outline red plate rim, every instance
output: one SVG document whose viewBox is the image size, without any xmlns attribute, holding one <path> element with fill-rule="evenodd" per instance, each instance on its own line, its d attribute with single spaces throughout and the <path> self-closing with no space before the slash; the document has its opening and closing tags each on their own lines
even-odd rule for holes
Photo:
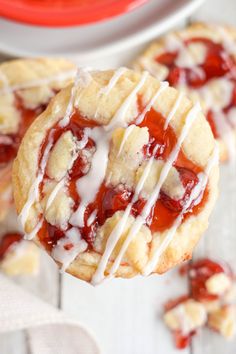
<svg viewBox="0 0 236 354">
<path fill-rule="evenodd" d="M 48 4 L 42 5 L 42 1 L 36 3 L 34 2 L 25 2 L 21 0 L 0 0 L 0 16 L 21 22 L 36 25 L 51 27 L 62 27 L 79 25 L 83 25 L 100 21 L 126 13 L 146 3 L 149 0 L 101 0 L 97 4 L 93 2 L 92 6 L 88 2 L 83 4 L 71 4 L 69 7 L 68 2 L 65 1 L 64 5 L 59 7 L 53 7 Z"/>
</svg>

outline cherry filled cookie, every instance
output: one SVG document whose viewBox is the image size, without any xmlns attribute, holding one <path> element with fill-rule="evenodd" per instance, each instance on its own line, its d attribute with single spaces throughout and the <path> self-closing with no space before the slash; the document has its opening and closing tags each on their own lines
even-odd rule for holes
<svg viewBox="0 0 236 354">
<path fill-rule="evenodd" d="M 187 95 L 194 101 L 200 101 L 201 105 L 215 137 L 220 142 L 220 157 L 222 161 L 227 160 L 234 161 L 236 157 L 236 46 L 236 30 L 231 28 L 222 26 L 197 23 L 177 32 L 168 34 L 164 37 L 151 45 L 137 60 L 134 64 L 135 69 L 147 70 L 153 75 L 162 80 L 166 80 L 173 86 L 179 89 Z"/>
<path fill-rule="evenodd" d="M 27 132 L 21 144 L 14 166 L 13 175 L 15 201 L 20 220 L 27 235 L 44 248 L 63 269 L 75 276 L 94 284 L 99 283 L 107 277 L 119 277 L 128 278 L 140 274 L 162 273 L 184 260 L 190 257 L 198 240 L 208 225 L 208 218 L 214 205 L 217 194 L 218 170 L 218 150 L 209 125 L 201 112 L 199 104 L 194 104 L 166 83 L 161 83 L 146 72 L 140 74 L 124 68 L 113 71 L 93 71 L 79 70 L 74 83 L 63 90 L 51 101 L 47 109 L 40 115 Z"/>
<path fill-rule="evenodd" d="M 71 80 L 75 73 L 75 68 L 73 64 L 63 59 L 27 59 L 8 61 L 4 63 L 0 64 L 0 221 L 3 221 L 9 211 L 12 207 L 13 202 L 11 182 L 12 164 L 15 157 L 22 138 L 25 132 L 32 122 L 45 108 L 50 100 L 61 88 L 66 86 Z"/>
</svg>

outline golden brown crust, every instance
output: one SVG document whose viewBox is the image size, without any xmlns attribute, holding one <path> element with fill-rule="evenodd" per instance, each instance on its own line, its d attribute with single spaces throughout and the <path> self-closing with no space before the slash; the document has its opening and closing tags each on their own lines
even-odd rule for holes
<svg viewBox="0 0 236 354">
<path fill-rule="evenodd" d="M 37 59 L 25 59 L 11 60 L 0 64 L 0 138 L 2 139 L 10 134 L 17 135 L 24 118 L 22 118 L 21 113 L 16 103 L 16 95 L 21 102 L 22 108 L 33 110 L 47 103 L 55 93 L 70 82 L 75 71 L 75 65 L 69 61 L 62 59 L 39 58 Z M 0 201 L 1 205 L 0 220 L 3 220 L 7 213 L 12 207 L 11 174 L 11 165 L 0 167 Z"/>
<path fill-rule="evenodd" d="M 158 56 L 172 49 L 174 44 L 170 42 L 167 44 L 167 38 L 174 36 L 181 41 L 188 40 L 192 38 L 204 38 L 209 39 L 217 43 L 221 44 L 225 43 L 226 51 L 236 59 L 236 29 L 230 26 L 203 23 L 198 21 L 183 29 L 170 33 L 154 42 L 130 65 L 136 70 L 147 70 L 154 76 L 161 80 L 166 79 L 169 70 L 166 66 L 159 63 L 155 60 Z M 207 99 L 203 97 L 204 94 L 198 92 L 198 89 L 191 89 L 184 84 L 182 84 L 177 88 L 180 89 L 194 101 L 200 101 L 204 112 L 206 113 L 208 108 L 206 104 Z M 225 161 L 229 159 L 231 154 L 227 135 L 224 139 L 221 135 L 218 139 L 220 150 L 220 160 Z M 192 59 L 196 61 L 201 60 L 201 57 L 204 56 L 203 49 L 198 43 L 196 46 L 190 53 Z M 208 91 L 221 90 L 220 83 L 217 78 L 210 83 L 209 87 L 206 87 Z M 236 146 L 236 127 L 234 126 L 231 133 L 230 138 L 231 143 L 229 144 Z M 214 103 L 220 104 L 221 98 L 223 101 L 223 95 L 220 95 L 220 97 L 216 97 L 215 101 L 211 103 L 214 110 Z M 226 48 L 230 45 L 230 51 Z"/>
<path fill-rule="evenodd" d="M 14 163 L 13 176 L 15 204 L 19 214 L 27 201 L 29 192 L 38 172 L 38 157 L 41 145 L 45 138 L 46 133 L 60 120 L 64 117 L 71 94 L 72 85 L 60 92 L 51 102 L 46 110 L 36 120 L 27 132 L 23 140 Z M 102 124 L 108 124 L 126 98 L 136 86 L 141 78 L 141 74 L 127 70 L 119 79 L 108 95 L 99 95 L 100 90 L 109 83 L 115 71 L 91 72 L 91 80 L 87 86 L 79 85 L 76 93 L 75 104 L 83 116 L 88 117 Z M 209 215 L 215 202 L 217 194 L 218 166 L 212 169 L 208 183 L 209 193 L 208 199 L 203 209 L 198 215 L 188 217 L 182 224 L 171 243 L 158 262 L 155 272 L 161 273 L 190 256 L 200 236 L 207 227 Z M 147 227 L 143 226 L 130 245 L 118 270 L 114 275 L 127 278 L 143 272 L 145 264 L 160 241 L 164 237 L 164 233 L 151 235 Z M 187 158 L 204 170 L 214 149 L 215 143 L 211 130 L 203 115 L 199 113 L 190 130 L 183 144 L 183 150 Z M 80 253 L 66 271 L 86 281 L 90 281 L 97 267 L 104 249 L 104 240 L 122 215 L 118 212 L 108 219 L 98 232 L 94 251 Z M 143 145 L 146 140 L 144 127 L 139 131 L 133 131 L 140 138 L 132 140 L 132 136 L 127 141 L 123 158 L 118 166 L 123 170 L 120 177 L 127 175 L 128 183 L 134 183 L 134 178 L 127 172 L 129 164 L 135 159 L 132 150 L 138 152 L 140 148 L 135 142 L 143 139 Z M 153 107 L 165 117 L 169 114 L 178 96 L 178 92 L 172 88 L 167 88 L 158 98 Z M 187 98 L 183 98 L 179 107 L 171 122 L 171 126 L 178 138 L 184 125 L 186 116 L 193 105 Z M 151 99 L 161 84 L 149 75 L 139 92 L 145 106 Z M 34 204 L 29 213 L 26 224 L 26 231 L 31 232 L 38 220 L 39 214 L 43 212 L 44 217 L 48 217 L 44 204 L 40 202 Z M 126 122 L 132 121 L 137 114 L 137 96 L 132 102 L 124 118 Z M 107 271 L 113 263 L 113 260 L 122 245 L 118 244 L 108 265 Z M 109 156 L 108 170 L 116 171 L 116 167 L 112 161 L 112 152 Z M 50 217 L 54 212 L 58 216 L 60 200 L 60 195 Z M 115 142 L 122 137 L 123 132 L 118 130 L 113 132 L 116 134 Z M 133 222 L 129 217 L 127 227 Z M 151 252 L 147 245 L 151 242 Z M 64 154 L 62 145 L 60 154 Z M 107 170 L 106 176 L 110 175 Z M 121 234 L 124 239 L 125 234 Z"/>
</svg>

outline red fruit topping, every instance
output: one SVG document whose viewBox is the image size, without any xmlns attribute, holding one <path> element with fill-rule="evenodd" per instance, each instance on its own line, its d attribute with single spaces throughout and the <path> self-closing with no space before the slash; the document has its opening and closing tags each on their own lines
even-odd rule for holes
<svg viewBox="0 0 236 354">
<path fill-rule="evenodd" d="M 177 67 L 173 67 L 175 68 L 171 69 L 167 78 L 167 80 L 170 84 L 172 86 L 176 86 L 178 84 L 186 81 L 186 75 L 185 70 Z"/>
<path fill-rule="evenodd" d="M 192 336 L 194 336 L 196 333 L 196 331 L 193 331 L 191 332 L 187 335 L 182 335 L 184 334 L 180 332 L 182 331 L 173 331 L 173 334 L 175 345 L 177 349 L 184 349 L 190 345 Z"/>
<path fill-rule="evenodd" d="M 97 229 L 98 224 L 95 220 L 95 222 L 89 226 L 84 226 L 84 227 L 79 229 L 81 233 L 82 238 L 87 242 L 91 249 L 93 246 L 93 244 L 95 240 Z"/>
<path fill-rule="evenodd" d="M 115 189 L 108 189 L 105 194 L 103 200 L 102 207 L 105 218 L 108 218 L 112 216 L 116 211 L 121 210 L 125 210 L 128 205 L 131 201 L 132 197 L 132 192 L 122 188 L 122 186 L 119 187 Z"/>
<path fill-rule="evenodd" d="M 21 241 L 23 237 L 23 235 L 18 233 L 8 233 L 1 237 L 0 244 L 0 261 L 4 257 L 6 253 L 13 244 Z"/>
<path fill-rule="evenodd" d="M 222 272 L 226 273 L 230 276 L 232 276 L 232 272 L 228 265 L 222 265 L 209 259 L 202 259 L 195 262 L 189 266 L 189 272 L 191 288 L 192 297 L 197 300 L 209 300 L 209 301 L 217 299 L 219 295 L 208 294 L 205 284 L 208 278 L 218 273 Z"/>
<path fill-rule="evenodd" d="M 168 52 L 164 53 L 157 57 L 156 59 L 160 64 L 170 67 L 173 65 L 174 65 L 174 63 L 177 57 L 178 53 L 176 52 Z"/>
</svg>

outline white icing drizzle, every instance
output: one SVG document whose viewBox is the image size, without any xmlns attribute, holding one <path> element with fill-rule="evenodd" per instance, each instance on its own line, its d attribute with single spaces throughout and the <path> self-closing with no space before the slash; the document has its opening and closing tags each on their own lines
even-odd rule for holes
<svg viewBox="0 0 236 354">
<path fill-rule="evenodd" d="M 64 186 L 66 182 L 66 177 L 65 177 L 61 179 L 55 186 L 49 196 L 46 204 L 46 209 L 44 210 L 48 210 L 52 204 L 58 193 Z"/>
<path fill-rule="evenodd" d="M 193 189 L 188 200 L 185 205 L 178 217 L 175 219 L 174 223 L 167 233 L 163 241 L 159 247 L 156 251 L 151 259 L 146 266 L 143 275 L 147 275 L 151 274 L 154 270 L 162 253 L 164 252 L 172 240 L 178 228 L 181 224 L 183 215 L 196 199 L 196 204 L 202 196 L 206 187 L 209 176 L 212 169 L 218 162 L 219 154 L 218 145 L 216 144 L 211 157 L 210 158 L 204 172 L 198 175 L 199 181 L 197 185 Z"/>
<path fill-rule="evenodd" d="M 139 82 L 130 94 L 125 100 L 113 117 L 110 123 L 106 126 L 104 126 L 104 129 L 108 131 L 114 130 L 117 127 L 123 127 L 127 126 L 127 124 L 124 120 L 124 119 L 132 101 L 135 99 L 138 93 L 143 86 L 149 74 L 145 71 L 144 73 L 143 71 L 141 78 Z"/>
<path fill-rule="evenodd" d="M 40 166 L 38 174 L 29 191 L 28 197 L 26 202 L 19 215 L 19 219 L 23 227 L 24 228 L 30 209 L 34 203 L 38 200 L 39 192 L 39 186 L 43 178 L 48 159 L 49 155 L 49 153 L 53 145 L 53 140 L 54 130 L 51 130 L 51 131 L 49 135 L 49 140 L 44 152 L 42 160 Z"/>
<path fill-rule="evenodd" d="M 142 113 L 140 114 L 136 120 L 136 125 L 137 125 L 141 124 L 145 116 L 150 110 L 153 106 L 155 102 L 160 95 L 169 85 L 169 83 L 165 81 L 160 83 L 160 87 L 159 88 L 153 97 L 150 101 L 146 106 Z"/>
<path fill-rule="evenodd" d="M 81 140 L 77 141 L 79 140 L 76 140 L 76 145 L 79 150 L 81 150 L 87 145 L 88 141 L 88 130 L 86 127 L 84 130 L 84 134 Z"/>
<path fill-rule="evenodd" d="M 137 126 L 133 124 L 129 126 L 127 126 L 129 127 L 125 130 L 123 138 L 121 142 L 120 147 L 118 152 L 117 157 L 119 157 L 127 140 L 130 135 L 135 127 Z"/>
<path fill-rule="evenodd" d="M 120 78 L 127 70 L 125 67 L 120 67 L 115 71 L 108 84 L 100 89 L 99 93 L 97 94 L 102 95 L 108 95 L 113 88 L 116 84 Z"/>
<path fill-rule="evenodd" d="M 119 79 L 124 73 L 127 69 L 125 67 L 121 67 L 115 71 L 108 84 L 100 89 L 97 96 L 108 95 L 114 86 L 115 86 Z M 100 106 L 100 103 L 99 103 L 96 110 L 95 115 L 95 119 L 98 115 L 99 110 Z"/>
<path fill-rule="evenodd" d="M 77 191 L 81 198 L 79 206 L 77 209 L 72 215 L 70 219 L 70 223 L 75 226 L 84 227 L 84 214 L 87 206 L 93 201 L 96 196 L 103 181 L 105 176 L 107 167 L 109 150 L 109 134 L 104 134 L 104 127 L 96 127 L 92 129 L 89 129 L 88 136 L 94 140 L 96 144 L 96 150 L 93 156 L 90 169 L 88 173 L 82 177 L 78 179 L 76 185 Z"/>
<path fill-rule="evenodd" d="M 32 240 L 36 235 L 41 228 L 41 227 L 43 223 L 43 219 L 41 219 L 36 225 L 33 230 L 29 233 L 25 233 L 24 238 L 27 240 Z"/>
<path fill-rule="evenodd" d="M 91 226 L 95 219 L 96 219 L 97 213 L 97 209 L 95 209 L 91 214 L 88 219 L 87 222 L 87 226 Z"/>
<path fill-rule="evenodd" d="M 62 239 L 58 240 L 57 245 L 53 248 L 52 252 L 52 256 L 54 259 L 62 264 L 61 269 L 61 271 L 65 271 L 78 255 L 83 252 L 87 249 L 87 243 L 83 238 L 82 240 L 81 236 L 79 229 L 74 227 L 67 231 L 66 231 L 65 235 Z M 69 244 L 71 244 L 71 248 L 67 250 L 65 246 Z"/>
<path fill-rule="evenodd" d="M 0 95 L 5 94 L 7 94 L 15 91 L 37 87 L 45 85 L 50 85 L 52 82 L 57 81 L 64 81 L 67 79 L 73 78 L 75 75 L 75 70 L 71 70 L 69 71 L 61 72 L 55 75 L 45 78 L 33 80 L 19 84 L 14 85 L 10 86 L 6 80 L 3 80 L 3 76 L 1 75 L 5 75 L 1 72 L 0 77 L 4 83 L 7 83 L 7 85 L 4 85 L 4 87 L 0 89 Z"/>
<path fill-rule="evenodd" d="M 87 87 L 92 79 L 90 74 L 89 73 L 86 69 L 81 69 L 79 68 L 76 75 L 74 83 L 74 85 L 72 86 L 70 99 L 68 105 L 63 119 L 59 122 L 59 126 L 63 128 L 64 127 L 68 125 L 70 121 L 70 118 L 72 114 L 74 107 L 74 103 L 76 95 L 77 90 L 79 86 L 83 87 Z"/>
<path fill-rule="evenodd" d="M 179 92 L 176 100 L 172 109 L 168 115 L 165 122 L 164 129 L 165 130 L 166 130 L 169 124 L 173 118 L 176 113 L 179 106 L 183 97 L 183 93 L 181 92 Z"/>
</svg>

